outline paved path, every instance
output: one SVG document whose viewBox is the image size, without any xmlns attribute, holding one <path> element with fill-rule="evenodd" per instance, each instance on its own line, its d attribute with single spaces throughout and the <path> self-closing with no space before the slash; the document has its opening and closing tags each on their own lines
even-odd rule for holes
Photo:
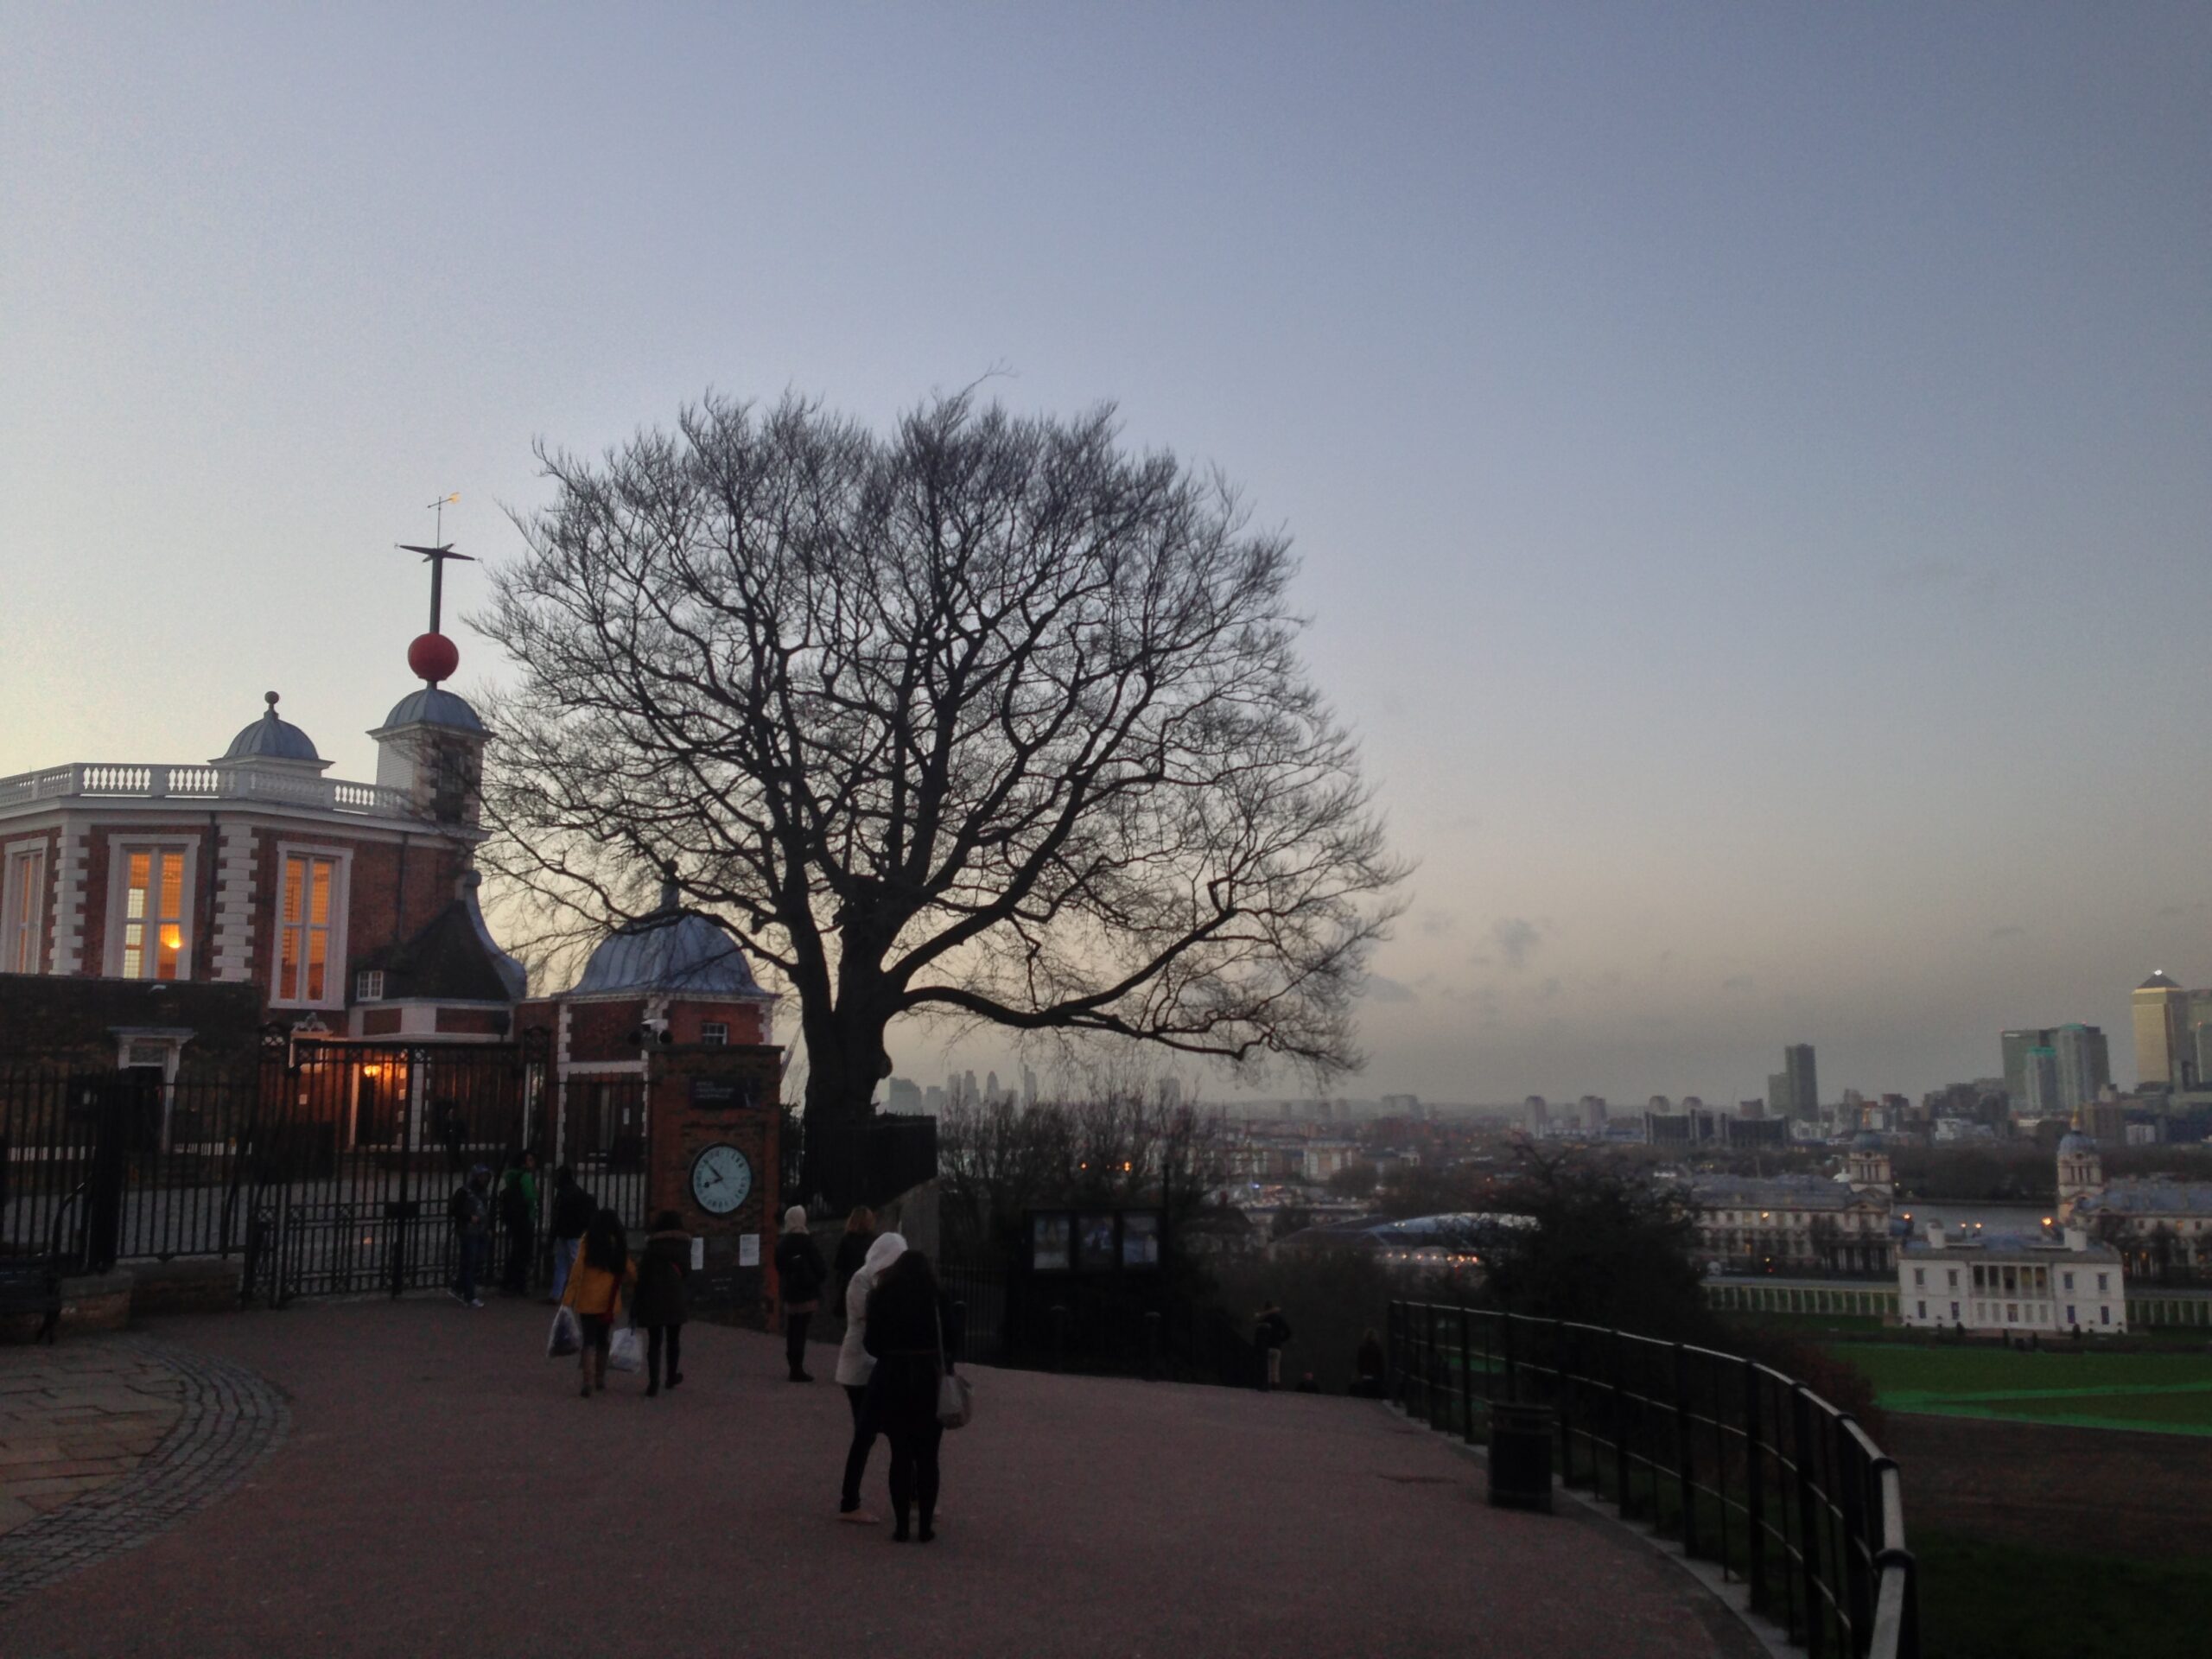
<svg viewBox="0 0 2212 1659">
<path fill-rule="evenodd" d="M 289 1396 L 291 1433 L 243 1489 L 130 1551 L 62 1578 L 0 1614 L 0 1643 L 10 1655 L 643 1654 L 1070 1656 L 1721 1655 L 1750 1659 L 1760 1651 L 1724 1610 L 1638 1541 L 1587 1516 L 1529 1516 L 1484 1506 L 1477 1465 L 1367 1402 L 977 1370 L 977 1421 L 946 1440 L 944 1512 L 935 1544 L 901 1546 L 830 1518 L 849 1419 L 836 1389 L 784 1382 L 776 1339 L 696 1324 L 687 1332 L 686 1385 L 654 1401 L 619 1375 L 603 1397 L 577 1399 L 570 1367 L 542 1359 L 543 1310 L 498 1301 L 480 1313 L 415 1299 L 162 1322 L 162 1341 L 272 1379 Z M 880 1452 L 869 1501 L 882 1505 Z"/>
</svg>

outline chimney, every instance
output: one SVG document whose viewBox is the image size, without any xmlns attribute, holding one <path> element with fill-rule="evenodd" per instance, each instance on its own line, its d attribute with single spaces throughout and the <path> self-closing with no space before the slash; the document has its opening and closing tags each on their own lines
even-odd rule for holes
<svg viewBox="0 0 2212 1659">
<path fill-rule="evenodd" d="M 2081 1252 L 2088 1250 L 2091 1245 L 2086 1229 L 2069 1225 L 2064 1230 L 2064 1241 L 2068 1251 Z"/>
<path fill-rule="evenodd" d="M 1940 1249 L 1945 1247 L 1946 1238 L 1944 1225 L 1941 1220 L 1931 1220 L 1925 1224 L 1925 1236 L 1930 1248 Z"/>
</svg>

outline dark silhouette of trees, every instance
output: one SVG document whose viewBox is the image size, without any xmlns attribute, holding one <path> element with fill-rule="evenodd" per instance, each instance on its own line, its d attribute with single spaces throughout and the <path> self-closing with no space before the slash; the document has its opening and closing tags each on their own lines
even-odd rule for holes
<svg viewBox="0 0 2212 1659">
<path fill-rule="evenodd" d="M 528 550 L 495 575 L 495 599 L 476 624 L 507 650 L 521 677 L 491 710 L 502 737 L 486 798 L 499 836 L 484 857 L 539 914 L 544 939 L 639 914 L 664 862 L 690 904 L 721 917 L 791 988 L 806 1048 L 809 1122 L 850 1122 L 866 1116 L 894 1019 L 931 1014 L 1029 1033 L 1120 1036 L 1249 1067 L 1278 1058 L 1328 1074 L 1357 1065 L 1351 1012 L 1399 878 L 1348 736 L 1302 669 L 1287 537 L 1253 526 L 1233 487 L 1165 454 L 1127 451 L 1107 407 L 1071 420 L 1018 416 L 963 393 L 928 401 L 881 435 L 794 397 L 767 409 L 714 397 L 595 459 L 540 447 L 552 505 L 517 519 Z"/>
</svg>

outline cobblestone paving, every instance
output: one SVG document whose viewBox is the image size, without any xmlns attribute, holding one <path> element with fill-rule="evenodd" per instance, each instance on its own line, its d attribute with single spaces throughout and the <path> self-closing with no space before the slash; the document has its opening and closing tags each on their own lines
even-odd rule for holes
<svg viewBox="0 0 2212 1659">
<path fill-rule="evenodd" d="M 0 1457 L 12 1459 L 0 1465 L 0 1608 L 67 1573 L 145 1541 L 235 1488 L 289 1429 L 289 1412 L 280 1394 L 251 1372 L 211 1356 L 133 1335 L 78 1340 L 25 1361 L 22 1349 L 0 1356 Z"/>
</svg>

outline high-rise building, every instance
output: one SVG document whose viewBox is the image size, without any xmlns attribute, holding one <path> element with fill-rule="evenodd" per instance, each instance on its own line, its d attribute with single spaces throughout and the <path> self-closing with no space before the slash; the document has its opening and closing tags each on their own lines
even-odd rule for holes
<svg viewBox="0 0 2212 1659">
<path fill-rule="evenodd" d="M 2024 1113 L 2032 1117 L 2049 1117 L 2065 1115 L 2060 1094 L 2058 1060 L 2056 1047 L 2046 1046 L 2029 1050 L 2024 1057 Z"/>
<path fill-rule="evenodd" d="M 2052 1044 L 2057 1068 L 2057 1093 L 2060 1110 L 2070 1116 L 2077 1116 L 2084 1106 L 2097 1098 L 2101 1090 L 2111 1082 L 2107 1039 L 2099 1027 L 2074 1024 L 2056 1028 Z"/>
<path fill-rule="evenodd" d="M 1787 1120 L 1793 1116 L 1790 1108 L 1789 1081 L 1787 1071 L 1769 1074 L 1767 1081 L 1767 1103 L 1770 1115 L 1774 1117 Z"/>
<path fill-rule="evenodd" d="M 919 1085 L 909 1079 L 894 1076 L 889 1079 L 887 1086 L 887 1110 L 894 1114 L 914 1114 L 923 1110 L 925 1103 L 923 1091 Z"/>
<path fill-rule="evenodd" d="M 1025 1106 L 1033 1107 L 1037 1104 L 1039 1097 L 1039 1085 L 1036 1073 L 1029 1065 L 1024 1063 L 1021 1067 L 1022 1088 L 1022 1099 Z"/>
<path fill-rule="evenodd" d="M 1586 1133 L 1601 1136 L 1606 1130 L 1608 1117 L 1607 1103 L 1604 1096 L 1586 1096 L 1581 1097 L 1578 1103 Z"/>
<path fill-rule="evenodd" d="M 1815 1119 L 1821 1115 L 1814 1046 L 1808 1044 L 1796 1044 L 1784 1048 L 1784 1062 L 1791 1116 L 1802 1120 Z"/>
<path fill-rule="evenodd" d="M 2212 1065 L 2207 1062 L 2212 1056 L 2212 990 L 2196 989 L 2187 992 L 2183 1015 L 2183 1044 L 2180 1052 L 2185 1078 L 2176 1085 L 2200 1090 L 2212 1086 Z"/>
<path fill-rule="evenodd" d="M 2024 1111 L 2026 1097 L 2026 1055 L 2035 1048 L 2055 1046 L 2056 1033 L 2054 1028 L 2020 1028 L 2003 1031 L 2000 1039 L 2005 1092 L 2015 1110 Z"/>
<path fill-rule="evenodd" d="M 1000 1098 L 1001 1092 L 999 1077 L 995 1069 L 988 1072 L 983 1097 L 987 1103 L 995 1103 Z"/>
<path fill-rule="evenodd" d="M 2186 1035 L 2183 1025 L 2190 995 L 2162 971 L 2155 972 L 2133 992 L 2132 1001 L 2139 1088 L 2177 1086 L 2186 1080 L 2177 1074 L 2177 1063 L 2184 1058 Z"/>
</svg>

